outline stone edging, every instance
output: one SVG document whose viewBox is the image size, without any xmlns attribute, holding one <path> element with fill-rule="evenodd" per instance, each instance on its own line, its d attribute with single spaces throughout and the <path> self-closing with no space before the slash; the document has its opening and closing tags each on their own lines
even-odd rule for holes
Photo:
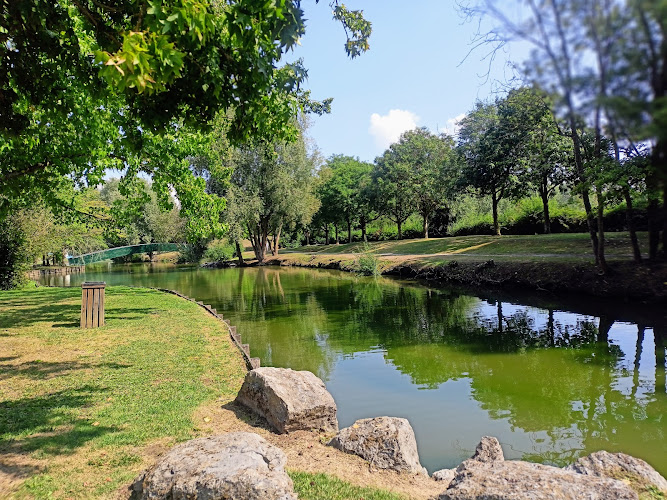
<svg viewBox="0 0 667 500">
<path fill-rule="evenodd" d="M 48 268 L 32 269 L 26 272 L 27 279 L 35 281 L 38 280 L 41 276 L 50 275 L 63 275 L 70 274 L 81 273 L 85 272 L 85 265 L 81 266 L 56 266 Z"/>
<path fill-rule="evenodd" d="M 243 344 L 242 341 L 241 334 L 237 332 L 237 328 L 231 325 L 229 320 L 224 320 L 222 314 L 218 314 L 216 309 L 213 308 L 209 305 L 186 296 L 174 290 L 159 288 L 152 288 L 152 289 L 166 293 L 172 294 L 196 304 L 201 307 L 220 321 L 226 328 L 229 333 L 230 338 L 243 356 L 247 369 L 250 370 L 260 367 L 260 358 L 254 358 L 250 357 L 250 349 L 249 344 Z"/>
</svg>

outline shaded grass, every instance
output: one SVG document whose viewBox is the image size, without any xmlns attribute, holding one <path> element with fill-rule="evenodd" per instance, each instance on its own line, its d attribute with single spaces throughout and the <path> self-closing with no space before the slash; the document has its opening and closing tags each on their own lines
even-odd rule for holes
<svg viewBox="0 0 667 500">
<path fill-rule="evenodd" d="M 130 481 L 147 463 L 146 445 L 158 442 L 165 446 L 202 435 L 192 416 L 198 406 L 216 399 L 227 401 L 235 396 L 245 374 L 244 364 L 220 322 L 192 303 L 158 291 L 111 286 L 106 292 L 106 326 L 92 330 L 78 328 L 81 294 L 79 289 L 41 288 L 0 293 L 0 458 L 0 491 L 3 470 L 17 477 L 29 477 L 25 482 L 14 484 L 9 493 L 18 498 L 112 498 L 116 489 Z"/>
<path fill-rule="evenodd" d="M 297 493 L 300 500 L 320 500 L 324 499 L 331 500 L 406 500 L 404 496 L 378 489 L 363 487 L 358 487 L 334 477 L 324 474 L 316 474 L 294 471 L 287 471 L 294 483 L 294 488 Z"/>
</svg>

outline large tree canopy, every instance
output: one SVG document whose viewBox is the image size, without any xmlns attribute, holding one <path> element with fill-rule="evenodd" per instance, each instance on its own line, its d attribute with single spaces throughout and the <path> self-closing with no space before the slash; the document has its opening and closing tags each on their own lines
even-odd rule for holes
<svg viewBox="0 0 667 500">
<path fill-rule="evenodd" d="M 362 220 L 372 208 L 368 202 L 368 192 L 363 188 L 370 183 L 373 166 L 353 157 L 341 155 L 333 155 L 328 161 L 324 169 L 328 169 L 329 173 L 322 176 L 323 181 L 319 187 L 319 195 L 326 208 L 320 215 L 326 223 L 346 223 L 348 232 L 348 242 L 352 241 L 352 226 Z"/>
<path fill-rule="evenodd" d="M 300 0 L 278 0 L 274 2 L 195 0 L 107 0 L 0 0 L 0 213 L 17 200 L 26 202 L 44 196 L 51 206 L 72 207 L 64 193 L 73 187 L 99 184 L 108 168 L 121 169 L 127 179 L 142 173 L 152 176 L 161 200 L 168 205 L 170 186 L 176 190 L 183 209 L 214 221 L 223 205 L 205 194 L 204 184 L 192 176 L 185 158 L 206 153 L 206 141 L 201 134 L 215 114 L 222 110 L 233 110 L 233 124 L 228 130 L 233 141 L 254 137 L 294 139 L 298 132 L 289 122 L 298 110 L 326 112 L 330 101 L 312 102 L 308 93 L 298 90 L 307 73 L 299 62 L 279 67 L 282 55 L 294 45 L 305 30 Z M 347 37 L 346 50 L 352 58 L 367 49 L 370 26 L 359 11 L 351 11 L 333 1 L 334 17 L 343 24 Z M 199 232 L 210 230 L 203 224 Z"/>
</svg>

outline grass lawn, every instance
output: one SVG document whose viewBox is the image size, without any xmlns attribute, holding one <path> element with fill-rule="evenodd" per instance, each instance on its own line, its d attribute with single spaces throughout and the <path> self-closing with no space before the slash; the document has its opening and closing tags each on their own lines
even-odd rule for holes
<svg viewBox="0 0 667 500">
<path fill-rule="evenodd" d="M 234 399 L 246 372 L 245 365 L 220 322 L 195 304 L 175 296 L 148 289 L 111 287 L 106 290 L 106 325 L 100 329 L 84 330 L 79 328 L 81 292 L 80 288 L 34 288 L 0 293 L 0 498 L 120 498 L 128 496 L 126 487 L 139 472 L 154 463 L 156 456 L 176 443 L 210 433 L 209 418 L 201 416 L 201 408 L 219 408 Z M 365 499 L 397 499 L 401 497 L 373 489 L 357 487 L 326 475 L 291 471 L 299 498 Z"/>
<path fill-rule="evenodd" d="M 540 257 L 560 257 L 572 259 L 593 259 L 588 233 L 567 234 L 504 236 L 470 236 L 374 242 L 369 243 L 370 249 L 377 254 L 404 255 L 424 255 L 445 254 L 460 257 L 501 257 L 529 259 Z M 627 233 L 607 233 L 605 237 L 607 258 L 628 260 L 632 258 L 632 251 Z M 297 248 L 293 250 L 282 250 L 281 253 L 332 254 L 348 254 L 361 251 L 363 244 L 358 242 L 350 244 L 307 246 Z M 639 233 L 641 249 L 646 252 L 648 242 L 647 233 Z"/>
<path fill-rule="evenodd" d="M 359 499 L 364 500 L 403 500 L 405 497 L 393 493 L 372 488 L 354 486 L 346 482 L 324 474 L 313 474 L 294 471 L 290 471 L 289 475 L 292 479 L 300 500 L 346 499 L 355 500 Z"/>
<path fill-rule="evenodd" d="M 146 463 L 146 445 L 158 443 L 160 448 L 201 435 L 191 415 L 200 404 L 215 398 L 229 400 L 234 397 L 245 373 L 244 364 L 218 321 L 193 303 L 153 290 L 112 287 L 106 291 L 106 326 L 93 330 L 79 329 L 81 290 L 45 288 L 0 293 L 0 454 L 0 463 L 16 480 L 27 478 L 15 493 L 17 497 L 109 497 L 120 486 L 129 482 Z"/>
</svg>

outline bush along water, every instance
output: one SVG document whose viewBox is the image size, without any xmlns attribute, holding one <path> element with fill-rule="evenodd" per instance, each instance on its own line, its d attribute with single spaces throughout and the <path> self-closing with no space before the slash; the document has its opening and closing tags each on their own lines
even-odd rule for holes
<svg viewBox="0 0 667 500">
<path fill-rule="evenodd" d="M 232 260 L 235 255 L 235 247 L 231 244 L 222 240 L 215 240 L 210 243 L 203 256 L 205 261 L 210 262 L 223 262 Z"/>
<path fill-rule="evenodd" d="M 380 261 L 377 255 L 373 253 L 371 247 L 365 242 L 360 248 L 358 253 L 355 253 L 354 269 L 357 274 L 368 276 L 378 276 L 381 274 Z"/>
</svg>

